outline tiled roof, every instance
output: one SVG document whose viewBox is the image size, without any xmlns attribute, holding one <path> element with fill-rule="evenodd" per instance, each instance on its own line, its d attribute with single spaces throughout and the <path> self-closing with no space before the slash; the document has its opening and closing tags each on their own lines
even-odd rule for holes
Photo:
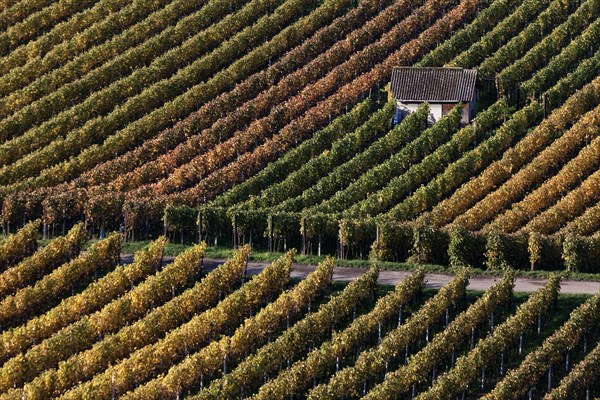
<svg viewBox="0 0 600 400">
<path fill-rule="evenodd" d="M 391 91 L 396 100 L 405 101 L 437 101 L 441 102 L 460 101 L 466 102 L 471 100 L 474 94 L 477 71 L 458 68 L 429 68 L 395 67 L 392 72 L 391 83 Z"/>
</svg>

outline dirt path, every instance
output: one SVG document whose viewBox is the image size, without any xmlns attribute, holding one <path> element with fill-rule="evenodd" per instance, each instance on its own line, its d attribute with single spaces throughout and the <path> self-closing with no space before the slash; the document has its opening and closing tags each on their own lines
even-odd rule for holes
<svg viewBox="0 0 600 400">
<path fill-rule="evenodd" d="M 576 281 L 563 280 L 561 283 L 561 293 L 566 294 L 587 294 L 592 295 L 600 292 L 600 282 Z M 546 281 L 542 279 L 525 278 L 517 277 L 514 290 L 517 292 L 534 292 L 544 285 Z M 382 284 L 395 285 L 399 283 L 408 276 L 411 272 L 382 270 L 379 277 L 378 282 Z M 335 267 L 333 279 L 336 281 L 350 281 L 361 275 L 366 270 L 362 269 L 343 267 Z M 494 284 L 498 278 L 485 276 L 476 276 L 470 278 L 470 283 L 467 289 L 484 291 Z M 426 287 L 435 289 L 440 288 L 448 283 L 453 277 L 449 275 L 437 274 L 426 274 Z M 305 278 L 315 267 L 311 265 L 299 264 L 293 264 L 291 277 L 296 278 Z M 257 274 L 269 264 L 269 262 L 255 261 L 248 262 L 248 274 Z M 225 261 L 224 260 L 212 259 L 204 259 L 204 266 L 206 270 L 212 270 Z M 125 254 L 122 258 L 123 262 L 130 262 L 133 256 Z M 174 257 L 164 257 L 164 263 L 170 263 Z"/>
</svg>

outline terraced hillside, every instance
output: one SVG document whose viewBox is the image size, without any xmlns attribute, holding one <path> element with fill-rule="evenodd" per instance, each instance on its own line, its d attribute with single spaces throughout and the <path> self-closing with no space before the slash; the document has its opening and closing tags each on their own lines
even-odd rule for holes
<svg viewBox="0 0 600 400">
<path fill-rule="evenodd" d="M 291 250 L 253 277 L 245 276 L 250 246 L 242 246 L 227 261 L 212 270 L 204 271 L 205 242 L 188 249 L 168 264 L 163 264 L 164 238 L 157 239 L 136 253 L 131 264 L 120 264 L 120 237 L 116 233 L 94 243 L 86 252 L 78 252 L 86 233 L 81 224 L 39 248 L 35 247 L 39 222 L 32 223 L 0 242 L 2 253 L 0 316 L 0 399 L 179 399 L 298 399 L 383 399 L 404 398 L 435 399 L 474 398 L 497 399 L 541 398 L 548 399 L 591 398 L 599 395 L 600 296 L 559 296 L 560 278 L 552 274 L 544 286 L 531 295 L 513 294 L 514 273 L 508 269 L 486 293 L 467 293 L 469 269 L 460 269 L 450 283 L 438 290 L 424 290 L 424 272 L 418 269 L 394 288 L 377 287 L 379 269 L 375 265 L 349 284 L 332 284 L 334 260 L 329 257 L 302 281 L 289 280 L 295 250 Z M 9 247 L 14 258 L 5 256 Z"/>
<path fill-rule="evenodd" d="M 131 235 L 145 236 L 162 229 L 165 208 L 170 228 L 196 231 L 196 215 L 177 206 L 200 207 L 208 219 L 217 215 L 219 231 L 231 231 L 233 215 L 253 223 L 256 238 L 274 215 L 277 236 L 299 235 L 301 224 L 310 236 L 338 237 L 345 226 L 418 220 L 435 229 L 458 225 L 470 231 L 520 233 L 596 235 L 599 231 L 597 160 L 599 61 L 598 49 L 600 4 L 595 0 L 389 0 L 365 1 L 235 0 L 129 2 L 109 0 L 73 2 L 63 1 L 24 0 L 3 2 L 0 67 L 0 193 L 5 230 L 43 216 L 44 231 L 69 227 L 81 219 L 94 229 L 123 229 Z M 427 106 L 391 129 L 393 106 L 384 90 L 394 65 L 451 66 L 477 69 L 488 96 L 481 101 L 474 124 L 459 126 L 456 111 L 429 128 L 421 122 Z M 345 235 L 340 242 L 355 246 L 366 235 L 371 243 L 376 233 L 369 227 Z"/>
</svg>

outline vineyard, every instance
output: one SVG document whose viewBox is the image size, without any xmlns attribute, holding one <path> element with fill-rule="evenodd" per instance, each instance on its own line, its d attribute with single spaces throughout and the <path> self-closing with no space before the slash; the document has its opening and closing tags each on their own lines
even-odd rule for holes
<svg viewBox="0 0 600 400">
<path fill-rule="evenodd" d="M 600 274 L 600 0 L 0 0 L 0 399 L 270 399 L 600 399 L 600 296 L 559 295 L 562 273 Z M 444 115 L 432 122 L 437 103 L 424 101 L 402 119 L 391 76 L 398 69 L 476 70 L 476 100 L 472 118 L 465 122 L 463 104 L 446 105 Z M 332 282 L 335 259 L 371 259 L 370 268 L 349 284 Z M 410 264 L 412 274 L 394 288 L 376 285 L 383 260 Z M 516 273 L 545 271 L 546 285 L 531 295 L 513 292 Z M 254 277 L 246 271 L 251 249 L 284 254 Z M 289 278 L 296 252 L 323 260 L 303 281 Z M 455 276 L 449 284 L 436 290 L 425 289 L 425 266 L 439 267 Z M 470 275 L 481 269 L 499 278 L 485 294 L 466 291 Z M 215 268 L 205 268 L 205 255 L 214 247 L 233 247 L 233 255 Z M 122 260 L 123 243 L 150 241 L 130 262 Z M 173 260 L 163 258 L 170 241 L 188 246 Z"/>
<path fill-rule="evenodd" d="M 354 399 L 537 398 L 551 399 L 592 398 L 599 395 L 600 295 L 560 297 L 560 277 L 554 273 L 540 289 L 529 295 L 513 293 L 515 274 L 508 268 L 485 293 L 467 292 L 469 269 L 461 268 L 447 285 L 437 290 L 425 289 L 425 273 L 419 268 L 395 287 L 378 286 L 379 269 L 375 264 L 350 283 L 332 283 L 334 259 L 329 256 L 301 281 L 289 279 L 296 250 L 289 251 L 254 276 L 246 274 L 250 246 L 241 246 L 231 258 L 214 268 L 204 268 L 205 243 L 193 246 L 168 263 L 162 262 L 166 239 L 161 237 L 136 253 L 131 263 L 120 264 L 120 234 L 111 234 L 80 253 L 84 230 L 81 224 L 36 250 L 37 221 L 1 242 L 15 249 L 13 259 L 3 258 L 0 349 L 0 399 L 145 399 Z M 25 279 L 34 265 L 43 274 Z"/>
<path fill-rule="evenodd" d="M 185 242 L 249 243 L 273 250 L 290 247 L 347 258 L 373 255 L 404 262 L 413 246 L 397 245 L 424 230 L 443 252 L 419 251 L 421 260 L 448 266 L 455 229 L 465 229 L 478 243 L 472 265 L 482 267 L 484 244 L 496 238 L 513 251 L 517 268 L 571 269 L 592 272 L 600 248 L 598 208 L 598 138 L 600 5 L 597 0 L 386 0 L 368 1 L 342 0 L 156 1 L 131 4 L 115 0 L 76 3 L 30 0 L 2 4 L 3 32 L 0 36 L 0 195 L 4 233 L 13 232 L 26 222 L 41 219 L 43 238 L 55 237 L 81 221 L 98 236 L 119 229 L 128 241 L 168 234 Z M 480 99 L 474 121 L 464 126 L 457 108 L 433 125 L 424 123 L 430 110 L 427 103 L 397 125 L 391 125 L 396 106 L 387 88 L 393 66 L 473 68 L 478 71 Z M 569 251 L 577 253 L 576 262 L 569 262 Z"/>
<path fill-rule="evenodd" d="M 167 233 L 187 242 L 250 243 L 268 248 L 301 247 L 304 253 L 321 251 L 341 257 L 366 257 L 369 251 L 402 261 L 410 255 L 394 243 L 424 227 L 447 249 L 453 227 L 461 227 L 485 243 L 496 231 L 509 248 L 535 242 L 546 250 L 539 263 L 550 269 L 570 268 L 559 255 L 569 246 L 580 249 L 578 270 L 596 270 L 587 262 L 598 254 L 600 221 L 598 217 L 598 138 L 600 5 L 597 0 L 313 0 L 170 0 L 133 3 L 115 0 L 77 2 L 33 0 L 4 1 L 1 8 L 3 31 L 0 37 L 0 195 L 4 232 L 13 232 L 26 222 L 41 219 L 44 238 L 59 236 L 81 221 L 98 236 L 119 229 L 128 240 L 146 239 Z M 432 126 L 424 123 L 430 110 L 426 104 L 396 126 L 391 123 L 396 104 L 386 89 L 394 66 L 473 68 L 478 71 L 480 97 L 474 122 L 464 126 L 456 109 Z M 447 257 L 430 256 L 429 262 L 448 265 Z M 520 262 L 532 256 L 520 249 Z"/>
</svg>

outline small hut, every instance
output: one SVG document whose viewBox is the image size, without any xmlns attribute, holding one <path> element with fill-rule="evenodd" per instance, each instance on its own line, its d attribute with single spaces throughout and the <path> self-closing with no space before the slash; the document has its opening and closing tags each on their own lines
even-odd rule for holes
<svg viewBox="0 0 600 400">
<path fill-rule="evenodd" d="M 467 124 L 475 117 L 477 93 L 475 88 L 477 76 L 477 70 L 457 68 L 427 68 L 405 67 L 395 67 L 392 72 L 390 88 L 392 94 L 397 103 L 397 110 L 395 121 L 399 122 L 409 113 L 414 111 L 423 103 L 427 101 L 430 105 L 429 123 L 434 123 L 445 115 L 459 103 L 463 103 L 462 118 L 462 123 Z"/>
</svg>

